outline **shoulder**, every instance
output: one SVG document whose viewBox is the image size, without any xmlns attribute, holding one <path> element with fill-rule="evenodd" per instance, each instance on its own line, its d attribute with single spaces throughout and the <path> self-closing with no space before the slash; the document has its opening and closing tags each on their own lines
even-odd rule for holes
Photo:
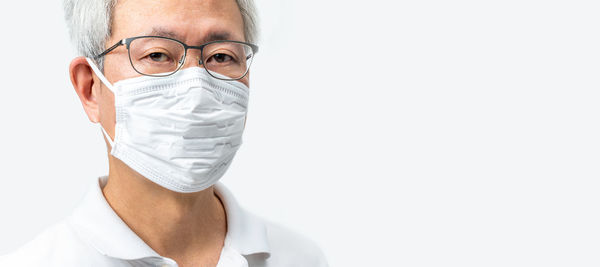
<svg viewBox="0 0 600 267">
<path fill-rule="evenodd" d="M 271 255 L 267 261 L 271 264 L 268 266 L 301 266 L 324 267 L 328 266 L 326 259 L 323 253 L 316 243 L 310 239 L 292 230 L 275 223 L 269 222 L 265 222 L 267 230 L 267 234 L 271 251 Z"/>
<path fill-rule="evenodd" d="M 67 221 L 63 221 L 48 228 L 26 244 L 9 254 L 0 256 L 0 266 L 90 266 L 103 261 L 105 259 L 94 248 L 90 247 L 84 242 L 79 237 L 70 226 Z"/>
</svg>

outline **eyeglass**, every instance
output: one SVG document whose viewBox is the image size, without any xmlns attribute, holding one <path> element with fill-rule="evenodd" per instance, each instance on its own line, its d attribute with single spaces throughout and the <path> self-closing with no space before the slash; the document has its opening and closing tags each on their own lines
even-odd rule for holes
<svg viewBox="0 0 600 267">
<path fill-rule="evenodd" d="M 199 62 L 212 77 L 223 80 L 238 80 L 244 77 L 248 72 L 254 56 L 258 51 L 258 46 L 248 43 L 238 41 L 224 40 L 212 41 L 199 46 L 190 46 L 178 40 L 166 37 L 156 36 L 140 36 L 123 39 L 121 40 L 98 55 L 93 58 L 96 59 L 101 58 L 113 50 L 122 45 L 126 45 L 131 65 L 136 72 L 143 75 L 159 77 L 169 76 L 177 72 L 184 65 L 187 52 L 188 49 L 199 49 L 201 56 Z"/>
</svg>

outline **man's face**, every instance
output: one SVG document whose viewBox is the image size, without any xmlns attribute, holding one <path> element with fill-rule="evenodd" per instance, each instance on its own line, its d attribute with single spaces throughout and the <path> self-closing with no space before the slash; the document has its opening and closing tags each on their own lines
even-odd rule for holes
<svg viewBox="0 0 600 267">
<path fill-rule="evenodd" d="M 235 0 L 170 0 L 166 1 L 146 0 L 119 0 L 114 9 L 112 27 L 112 37 L 105 43 L 108 47 L 122 39 L 136 36 L 151 35 L 165 36 L 179 40 L 189 45 L 199 46 L 209 41 L 226 39 L 228 40 L 245 41 L 242 16 Z M 128 53 L 125 46 L 121 46 L 104 57 L 104 74 L 111 83 L 125 79 L 140 76 L 132 67 L 129 61 Z M 114 133 L 115 118 L 114 95 L 100 81 L 95 78 L 95 86 L 102 86 L 97 99 L 100 111 L 100 120 L 104 128 L 110 133 Z M 189 49 L 185 63 L 182 68 L 199 67 L 200 51 L 196 49 Z M 247 75 L 239 81 L 248 86 L 249 81 Z"/>
</svg>

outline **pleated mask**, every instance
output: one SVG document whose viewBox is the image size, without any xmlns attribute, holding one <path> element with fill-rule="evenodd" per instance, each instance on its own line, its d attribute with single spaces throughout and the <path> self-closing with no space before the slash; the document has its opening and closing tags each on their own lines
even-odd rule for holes
<svg viewBox="0 0 600 267">
<path fill-rule="evenodd" d="M 204 69 L 197 67 L 186 68 L 166 77 L 141 76 L 122 80 L 112 84 L 107 80 L 92 60 L 88 58 L 88 62 L 97 76 L 114 94 L 116 120 L 114 140 L 101 128 L 111 147 L 111 155 L 119 159 L 135 171 L 155 183 L 170 190 L 184 193 L 201 191 L 211 186 L 221 178 L 229 167 L 241 143 L 247 111 L 249 88 L 239 81 L 223 81 L 210 76 Z"/>
</svg>

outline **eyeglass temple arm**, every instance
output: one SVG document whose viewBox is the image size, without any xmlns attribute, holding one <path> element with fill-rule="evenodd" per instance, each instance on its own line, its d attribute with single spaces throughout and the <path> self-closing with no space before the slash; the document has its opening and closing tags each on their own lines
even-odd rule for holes
<svg viewBox="0 0 600 267">
<path fill-rule="evenodd" d="M 106 55 L 107 54 L 121 45 L 125 44 L 127 39 L 123 39 L 119 41 L 112 46 L 110 47 L 100 54 L 94 57 L 95 60 Z"/>
</svg>

